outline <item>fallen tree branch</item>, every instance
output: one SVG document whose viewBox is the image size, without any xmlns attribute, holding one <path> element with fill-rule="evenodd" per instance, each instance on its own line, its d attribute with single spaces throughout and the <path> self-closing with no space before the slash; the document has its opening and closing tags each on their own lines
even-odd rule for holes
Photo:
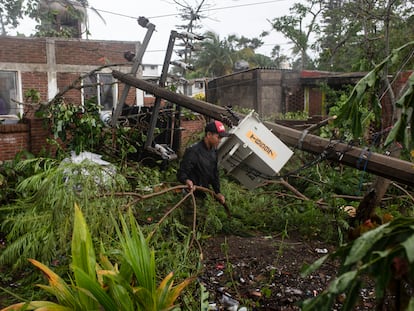
<svg viewBox="0 0 414 311">
<path fill-rule="evenodd" d="M 83 79 L 89 76 L 91 76 L 95 74 L 103 69 L 113 67 L 128 66 L 132 66 L 128 63 L 116 63 L 112 64 L 106 64 L 98 67 L 87 73 L 83 75 L 81 75 L 71 83 L 71 84 L 64 88 L 55 95 L 52 99 L 48 101 L 46 105 L 49 105 L 54 102 L 55 99 L 58 98 L 62 97 L 65 93 L 72 89 L 79 89 L 83 87 L 84 86 L 79 86 L 79 85 Z"/>
<path fill-rule="evenodd" d="M 280 184 L 286 188 L 288 190 L 294 193 L 296 197 L 301 199 L 305 201 L 309 201 L 310 199 L 303 194 L 285 180 L 284 179 L 280 179 L 280 180 L 273 181 L 271 180 L 267 180 L 264 184 L 264 185 L 271 184 Z"/>
<path fill-rule="evenodd" d="M 405 189 L 396 183 L 395 182 L 391 182 L 391 186 L 392 185 L 397 188 L 403 192 L 413 201 L 414 201 L 414 199 L 412 195 Z"/>
<path fill-rule="evenodd" d="M 390 196 L 384 197 L 380 200 L 383 201 L 387 201 L 391 200 L 408 198 L 414 201 L 414 199 L 407 191 L 407 193 L 406 195 L 394 196 Z M 337 198 L 348 199 L 352 200 L 359 201 L 363 199 L 363 196 L 359 196 L 343 195 L 337 195 L 335 194 L 330 196 L 333 198 Z"/>
<path fill-rule="evenodd" d="M 190 243 L 190 247 L 195 241 L 200 249 L 201 256 L 202 255 L 202 251 L 201 247 L 196 238 L 196 219 L 197 209 L 194 191 L 201 191 L 210 194 L 218 202 L 218 195 L 213 191 L 211 189 L 199 186 L 194 186 L 194 188 L 189 191 L 185 195 L 181 200 L 166 212 L 163 216 L 157 223 L 155 229 L 151 232 L 149 236 L 152 237 L 155 232 L 169 215 L 179 207 L 181 206 L 184 201 L 191 197 L 194 211 L 193 214 L 192 239 Z M 188 186 L 184 185 L 179 185 L 167 188 L 145 195 L 134 192 L 118 192 L 113 195 L 120 196 L 129 196 L 136 197 L 136 199 L 124 206 L 128 209 L 133 205 L 140 201 L 152 198 L 166 193 L 171 191 L 175 191 L 179 190 L 188 189 Z M 222 204 L 224 207 L 228 217 L 232 217 L 230 211 L 226 204 Z"/>
</svg>

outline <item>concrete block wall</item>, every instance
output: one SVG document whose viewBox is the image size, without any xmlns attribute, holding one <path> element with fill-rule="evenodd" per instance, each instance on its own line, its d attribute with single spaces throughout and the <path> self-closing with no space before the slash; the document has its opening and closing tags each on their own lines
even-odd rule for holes
<svg viewBox="0 0 414 311">
<path fill-rule="evenodd" d="M 290 100 L 286 98 L 286 94 L 290 94 L 292 89 L 294 89 L 294 94 L 298 94 L 293 99 L 295 103 L 299 103 L 300 108 L 303 110 L 303 91 L 299 80 L 300 76 L 298 72 L 275 69 L 255 68 L 225 76 L 216 78 L 208 82 L 208 86 L 206 90 L 206 101 L 215 104 L 222 106 L 229 106 L 241 108 L 253 109 L 262 117 L 268 117 L 280 113 L 284 113 L 292 110 L 286 110 L 293 105 L 289 105 Z"/>
</svg>

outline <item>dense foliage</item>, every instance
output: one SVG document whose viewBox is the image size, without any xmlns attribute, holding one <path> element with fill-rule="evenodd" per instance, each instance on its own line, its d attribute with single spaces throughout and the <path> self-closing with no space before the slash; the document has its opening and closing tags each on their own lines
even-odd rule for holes
<svg viewBox="0 0 414 311">
<path fill-rule="evenodd" d="M 319 268 L 325 261 L 337 258 L 341 261 L 340 275 L 316 298 L 305 301 L 303 305 L 303 310 L 313 310 L 330 311 L 338 295 L 345 295 L 343 310 L 353 310 L 358 298 L 358 294 L 366 279 L 366 275 L 376 283 L 375 294 L 379 309 L 400 310 L 412 310 L 414 306 L 414 299 L 411 291 L 414 284 L 414 222 L 413 217 L 398 218 L 394 221 L 368 231 L 352 243 L 347 244 L 337 249 L 333 254 L 324 256 L 304 271 L 305 276 Z M 394 304 L 387 306 L 384 302 L 386 294 L 395 295 Z"/>
<path fill-rule="evenodd" d="M 50 118 L 51 128 L 54 135 L 54 138 L 67 143 L 67 148 L 74 151 L 78 154 L 85 150 L 95 150 L 101 146 L 105 138 L 103 130 L 105 125 L 101 119 L 99 114 L 100 110 L 100 106 L 96 102 L 96 97 L 85 101 L 84 105 L 74 105 L 66 102 L 61 98 L 54 100 L 53 104 L 49 105 L 45 114 Z"/>
<path fill-rule="evenodd" d="M 200 43 L 194 42 L 197 47 L 190 60 L 194 62 L 196 72 L 191 75 L 208 76 L 218 76 L 237 70 L 235 65 L 238 60 L 248 62 L 249 68 L 264 66 L 280 68 L 288 62 L 293 69 L 313 69 L 340 72 L 359 71 L 368 71 L 390 54 L 393 49 L 397 48 L 414 39 L 414 22 L 412 14 L 413 4 L 409 1 L 370 1 L 362 3 L 357 1 L 342 1 L 309 0 L 292 3 L 289 14 L 271 20 L 272 31 L 280 32 L 288 40 L 292 47 L 288 52 L 281 52 L 280 46 L 275 45 L 271 57 L 260 55 L 255 52 L 263 43 L 263 39 L 268 35 L 270 31 L 263 31 L 258 38 L 247 38 L 232 35 L 221 39 L 218 34 L 210 33 L 205 34 L 206 39 Z M 397 64 L 389 67 L 390 72 L 396 72 L 411 68 L 414 62 L 411 50 L 406 50 L 404 56 L 405 62 L 402 67 Z"/>
<path fill-rule="evenodd" d="M 39 285 L 38 286 L 56 297 L 50 301 L 38 301 L 22 302 L 3 309 L 4 311 L 20 309 L 31 310 L 43 310 L 47 309 L 62 310 L 123 310 L 127 311 L 144 310 L 169 310 L 175 307 L 175 302 L 183 289 L 191 282 L 192 277 L 173 287 L 173 272 L 169 273 L 157 287 L 157 279 L 154 249 L 150 249 L 147 241 L 131 213 L 127 220 L 120 214 L 121 222 L 120 229 L 112 216 L 119 240 L 120 254 L 116 255 L 121 264 L 120 269 L 102 252 L 98 261 L 94 250 L 94 246 L 88 226 L 79 207 L 75 203 L 75 210 L 71 249 L 71 283 L 67 282 L 45 265 L 35 259 L 28 259 L 32 264 L 44 273 L 49 281 L 49 286 Z"/>
</svg>

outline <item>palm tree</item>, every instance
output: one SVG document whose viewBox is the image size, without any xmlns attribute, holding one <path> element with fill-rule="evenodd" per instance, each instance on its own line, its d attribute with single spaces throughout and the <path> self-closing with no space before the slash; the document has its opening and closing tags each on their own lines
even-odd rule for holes
<svg viewBox="0 0 414 311">
<path fill-rule="evenodd" d="M 220 40 L 219 35 L 213 32 L 207 32 L 205 35 L 205 40 L 201 44 L 202 50 L 197 53 L 195 65 L 198 71 L 202 73 L 202 75 L 207 76 L 215 77 L 224 75 L 228 74 L 232 72 L 233 64 L 233 56 L 232 58 L 234 52 L 227 40 Z"/>
</svg>

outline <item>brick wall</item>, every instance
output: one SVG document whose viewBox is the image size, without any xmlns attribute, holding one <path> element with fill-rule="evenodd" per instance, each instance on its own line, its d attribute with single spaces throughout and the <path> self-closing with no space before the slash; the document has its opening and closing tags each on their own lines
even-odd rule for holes
<svg viewBox="0 0 414 311">
<path fill-rule="evenodd" d="M 49 131 L 46 119 L 24 119 L 24 123 L 10 124 L 0 124 L 0 161 L 13 160 L 18 152 L 27 151 L 35 155 L 46 154 L 54 155 L 56 148 L 47 143 L 47 139 L 52 137 L 51 132 Z"/>
<path fill-rule="evenodd" d="M 56 64 L 65 64 L 93 66 L 99 66 L 110 63 L 127 63 L 122 54 L 126 51 L 135 51 L 138 42 L 132 41 L 108 41 L 94 40 L 74 39 L 52 38 L 35 38 L 13 37 L 4 36 L 0 38 L 2 49 L 0 49 L 0 62 L 34 64 L 47 64 L 47 48 L 48 44 L 54 45 L 55 60 Z"/>
<path fill-rule="evenodd" d="M 25 90 L 34 89 L 40 91 L 42 102 L 48 101 L 50 91 L 55 89 L 50 85 L 54 83 L 57 91 L 64 90 L 82 75 L 106 64 L 123 64 L 127 65 L 114 68 L 106 69 L 106 73 L 113 69 L 129 72 L 132 64 L 126 62 L 123 56 L 125 51 L 136 51 L 138 42 L 110 41 L 96 41 L 77 39 L 39 38 L 0 37 L 0 70 L 17 71 L 21 73 L 21 90 L 24 97 Z M 46 142 L 46 138 L 51 134 L 43 126 L 43 120 L 25 119 L 26 124 L 10 125 L 2 125 L 0 131 L 0 161 L 13 159 L 16 153 L 23 150 L 27 150 L 37 155 L 49 147 Z M 194 141 L 199 133 L 203 131 L 205 122 L 203 118 L 196 120 L 184 120 L 182 126 L 181 151 L 190 141 Z M 67 91 L 63 96 L 67 102 L 77 104 L 81 103 L 81 92 L 79 88 Z M 135 103 L 135 88 L 131 87 L 125 103 L 130 104 Z M 121 96 L 123 89 L 123 84 L 119 85 L 118 95 Z M 150 105 L 147 98 L 145 104 Z M 250 92 L 244 93 L 247 97 Z"/>
<path fill-rule="evenodd" d="M 25 124 L 0 124 L 0 161 L 9 160 L 14 158 L 17 153 L 21 151 L 28 150 L 29 145 L 28 144 L 29 127 Z"/>
<path fill-rule="evenodd" d="M 26 64 L 46 64 L 47 61 L 46 56 L 46 38 L 33 38 L 11 37 L 6 37 L 2 36 L 0 42 L 0 46 L 2 47 L 0 50 L 0 62 L 4 62 Z"/>
<path fill-rule="evenodd" d="M 111 41 L 96 41 L 77 39 L 70 39 L 64 40 L 56 39 L 55 44 L 56 64 L 88 65 L 86 66 L 101 66 L 107 64 L 117 64 L 126 62 L 123 55 L 125 51 L 135 51 L 137 42 Z"/>
<path fill-rule="evenodd" d="M 57 85 L 59 90 L 61 91 L 66 89 L 71 85 L 79 78 L 79 74 L 77 73 L 59 73 L 57 76 Z M 70 103 L 75 103 L 80 104 L 81 100 L 81 92 L 79 88 L 77 89 L 71 89 L 66 91 L 63 96 L 65 100 L 66 101 Z"/>
<path fill-rule="evenodd" d="M 50 131 L 49 126 L 48 119 L 40 119 L 36 118 L 34 119 L 30 119 L 26 120 L 29 126 L 29 144 L 30 148 L 29 151 L 36 155 L 47 153 L 45 154 L 53 154 L 56 148 L 47 143 L 47 138 L 54 138 Z"/>
<path fill-rule="evenodd" d="M 189 146 L 192 143 L 196 142 L 198 139 L 200 134 L 204 132 L 204 128 L 206 123 L 203 117 L 200 117 L 194 120 L 181 120 L 181 142 L 180 147 L 177 153 L 180 157 L 184 154 L 185 148 Z"/>
<path fill-rule="evenodd" d="M 48 126 L 47 120 L 35 118 L 33 119 L 24 119 L 25 123 L 11 124 L 0 124 L 0 161 L 11 160 L 15 157 L 16 154 L 22 151 L 28 151 L 35 155 L 49 154 L 53 155 L 57 149 L 47 143 L 47 138 L 53 138 Z M 182 156 L 186 147 L 195 142 L 203 135 L 205 125 L 205 121 L 203 117 L 200 117 L 194 120 L 181 120 L 181 142 L 179 150 L 177 152 L 179 156 Z"/>
<path fill-rule="evenodd" d="M 46 38 L 26 38 L 1 36 L 0 41 L 0 70 L 21 72 L 21 89 L 23 98 L 25 90 L 32 89 L 40 90 L 42 102 L 48 100 L 49 92 L 54 90 L 61 91 L 65 89 L 81 76 L 99 67 L 109 64 L 116 64 L 120 66 L 111 67 L 103 70 L 109 73 L 114 69 L 122 71 L 129 72 L 132 65 L 125 60 L 123 55 L 126 50 L 136 52 L 140 43 L 133 41 L 97 41 L 78 39 Z M 79 88 L 71 90 L 64 94 L 66 100 L 77 104 L 81 103 L 81 93 Z M 135 101 L 135 88 L 131 88 L 126 103 L 132 105 Z M 57 83 L 53 87 L 51 83 Z M 122 90 L 118 92 L 119 96 Z"/>
<path fill-rule="evenodd" d="M 28 151 L 35 155 L 44 155 L 42 154 L 52 155 L 56 152 L 56 148 L 47 143 L 47 138 L 52 138 L 52 135 L 48 127 L 47 119 L 24 119 L 25 123 L 11 124 L 0 124 L 0 162 L 14 159 L 17 153 L 24 151 Z M 195 142 L 203 135 L 204 129 L 206 123 L 203 117 L 201 116 L 194 120 L 181 120 L 181 142 L 179 150 L 177 152 L 180 157 L 183 155 L 186 147 Z"/>
<path fill-rule="evenodd" d="M 23 72 L 21 73 L 22 83 L 22 90 L 23 98 L 25 93 L 25 92 L 31 89 L 33 89 L 40 92 L 41 97 L 41 101 L 45 102 L 47 99 L 48 84 L 47 81 L 47 73 L 43 72 Z"/>
</svg>

